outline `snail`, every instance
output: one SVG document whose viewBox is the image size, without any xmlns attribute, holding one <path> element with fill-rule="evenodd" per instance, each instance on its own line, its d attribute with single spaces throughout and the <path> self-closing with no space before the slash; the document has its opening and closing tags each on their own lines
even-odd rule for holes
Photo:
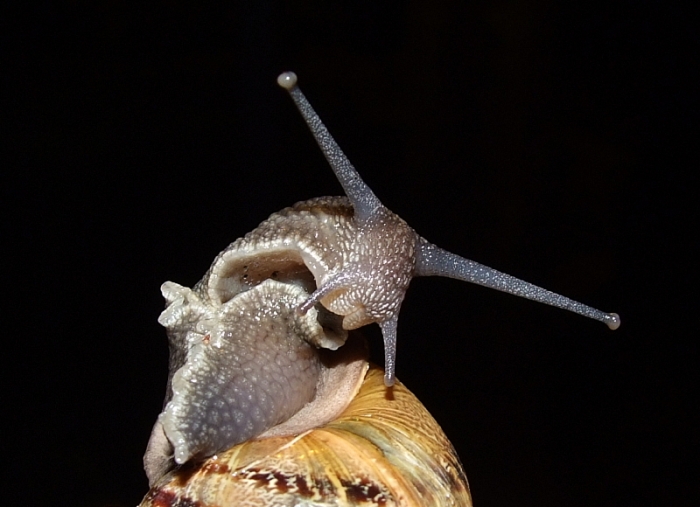
<svg viewBox="0 0 700 507">
<path fill-rule="evenodd" d="M 171 352 L 165 406 L 153 429 L 143 461 L 151 488 L 142 505 L 241 505 L 244 498 L 256 505 L 471 505 L 467 480 L 454 449 L 425 408 L 395 377 L 395 364 L 398 314 L 411 278 L 418 276 L 444 276 L 475 283 L 569 310 L 605 323 L 613 330 L 621 324 L 618 314 L 605 313 L 444 250 L 428 242 L 381 203 L 337 145 L 297 85 L 297 76 L 289 71 L 278 76 L 278 84 L 289 92 L 345 191 L 345 197 L 322 197 L 300 202 L 275 214 L 221 252 L 201 281 L 190 289 L 168 281 L 160 287 L 167 304 L 158 321 L 167 329 Z M 374 323 L 380 326 L 384 343 L 385 371 L 368 365 L 363 341 L 347 332 Z"/>
</svg>

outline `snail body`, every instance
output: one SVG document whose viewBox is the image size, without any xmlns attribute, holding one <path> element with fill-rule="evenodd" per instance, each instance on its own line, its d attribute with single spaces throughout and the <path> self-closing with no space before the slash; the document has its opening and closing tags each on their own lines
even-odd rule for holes
<svg viewBox="0 0 700 507">
<path fill-rule="evenodd" d="M 277 82 L 289 91 L 344 189 L 346 197 L 323 197 L 300 202 L 273 215 L 219 254 L 201 281 L 191 289 L 167 281 L 161 288 L 167 304 L 158 321 L 167 329 L 170 349 L 169 375 L 164 409 L 154 426 L 143 463 L 152 489 L 142 505 L 164 506 L 187 505 L 257 505 L 471 505 L 467 481 L 453 447 L 424 407 L 394 378 L 398 313 L 410 280 L 416 276 L 446 276 L 491 287 L 569 310 L 602 321 L 615 330 L 620 319 L 446 251 L 428 242 L 380 202 L 339 148 L 297 86 L 295 74 L 284 73 Z M 347 332 L 375 322 L 382 330 L 385 354 L 385 372 L 368 366 L 364 344 Z"/>
</svg>

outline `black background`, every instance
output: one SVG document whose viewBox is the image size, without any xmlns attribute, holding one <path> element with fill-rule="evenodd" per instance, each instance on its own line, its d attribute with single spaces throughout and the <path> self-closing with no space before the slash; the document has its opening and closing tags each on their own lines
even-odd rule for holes
<svg viewBox="0 0 700 507">
<path fill-rule="evenodd" d="M 164 393 L 167 359 L 165 332 L 155 321 L 163 305 L 158 286 L 167 280 L 193 286 L 219 251 L 273 212 L 300 200 L 342 191 L 287 95 L 274 82 L 280 71 L 295 70 L 305 92 L 341 146 L 382 201 L 428 239 L 444 248 L 621 316 L 623 327 L 614 333 L 598 322 L 500 293 L 446 279 L 417 279 L 410 288 L 399 321 L 398 375 L 428 407 L 454 443 L 466 468 L 476 506 L 697 505 L 699 492 L 698 343 L 694 287 L 696 228 L 688 213 L 699 164 L 690 147 L 698 142 L 697 109 L 698 33 L 691 16 L 659 1 L 584 3 L 555 1 L 232 2 L 220 8 L 175 1 L 132 7 L 119 2 L 40 2 L 7 17 L 6 118 L 3 136 L 8 148 L 2 183 L 5 347 L 4 446 L 7 505 L 135 506 L 148 489 L 140 460 Z M 377 326 L 367 329 L 376 357 L 382 358 Z"/>
</svg>

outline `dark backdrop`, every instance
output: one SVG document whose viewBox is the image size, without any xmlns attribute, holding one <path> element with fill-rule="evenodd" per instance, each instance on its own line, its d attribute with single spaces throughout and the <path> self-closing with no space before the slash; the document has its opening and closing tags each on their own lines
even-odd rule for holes
<svg viewBox="0 0 700 507">
<path fill-rule="evenodd" d="M 6 162 L 2 183 L 5 347 L 4 441 L 8 505 L 134 506 L 148 489 L 140 460 L 164 393 L 167 358 L 165 331 L 155 322 L 163 305 L 158 286 L 167 279 L 191 286 L 200 278 L 218 252 L 276 210 L 308 197 L 340 194 L 340 188 L 287 95 L 274 82 L 281 70 L 296 70 L 304 90 L 344 150 L 379 197 L 431 242 L 622 317 L 623 327 L 614 334 L 595 321 L 492 291 L 442 278 L 414 281 L 400 315 L 398 375 L 432 411 L 460 453 L 478 506 L 696 505 L 698 497 L 698 347 L 692 277 L 696 230 L 686 198 L 695 193 L 698 162 L 689 149 L 697 141 L 697 31 L 691 16 L 659 1 L 569 2 L 558 0 L 470 2 L 446 1 L 236 2 L 216 8 L 175 1 L 132 7 L 119 2 L 38 2 L 6 18 L 5 119 Z M 377 327 L 367 330 L 376 356 L 382 360 Z"/>
</svg>

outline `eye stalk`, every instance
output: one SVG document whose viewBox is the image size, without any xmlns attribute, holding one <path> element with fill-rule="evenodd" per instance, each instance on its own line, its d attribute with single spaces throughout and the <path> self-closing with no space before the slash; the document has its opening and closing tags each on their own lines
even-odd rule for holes
<svg viewBox="0 0 700 507">
<path fill-rule="evenodd" d="M 352 206 L 356 232 L 351 247 L 357 253 L 323 279 L 314 293 L 298 309 L 303 314 L 319 302 L 332 311 L 345 316 L 343 327 L 353 329 L 374 322 L 381 326 L 385 348 L 385 385 L 390 386 L 394 384 L 397 323 L 400 306 L 411 278 L 418 276 L 443 276 L 474 283 L 574 312 L 605 323 L 612 331 L 620 326 L 620 316 L 614 313 L 606 313 L 439 248 L 418 235 L 401 219 L 385 207 L 363 180 L 352 164 L 335 141 L 297 85 L 297 76 L 292 72 L 285 72 L 278 77 L 278 84 L 288 91 L 328 161 Z M 361 252 L 371 252 L 363 259 Z"/>
<path fill-rule="evenodd" d="M 377 214 L 378 210 L 384 206 L 365 182 L 333 138 L 311 105 L 297 85 L 297 75 L 292 72 L 285 72 L 278 77 L 278 84 L 288 91 L 307 124 L 353 206 L 355 214 L 355 219 L 361 222 L 367 222 L 370 217 Z"/>
<path fill-rule="evenodd" d="M 425 243 L 420 250 L 415 276 L 443 276 L 473 283 L 574 312 L 604 323 L 612 330 L 616 330 L 620 325 L 620 316 L 615 313 L 606 313 L 591 307 L 504 273 L 444 250 L 434 245 Z"/>
</svg>

